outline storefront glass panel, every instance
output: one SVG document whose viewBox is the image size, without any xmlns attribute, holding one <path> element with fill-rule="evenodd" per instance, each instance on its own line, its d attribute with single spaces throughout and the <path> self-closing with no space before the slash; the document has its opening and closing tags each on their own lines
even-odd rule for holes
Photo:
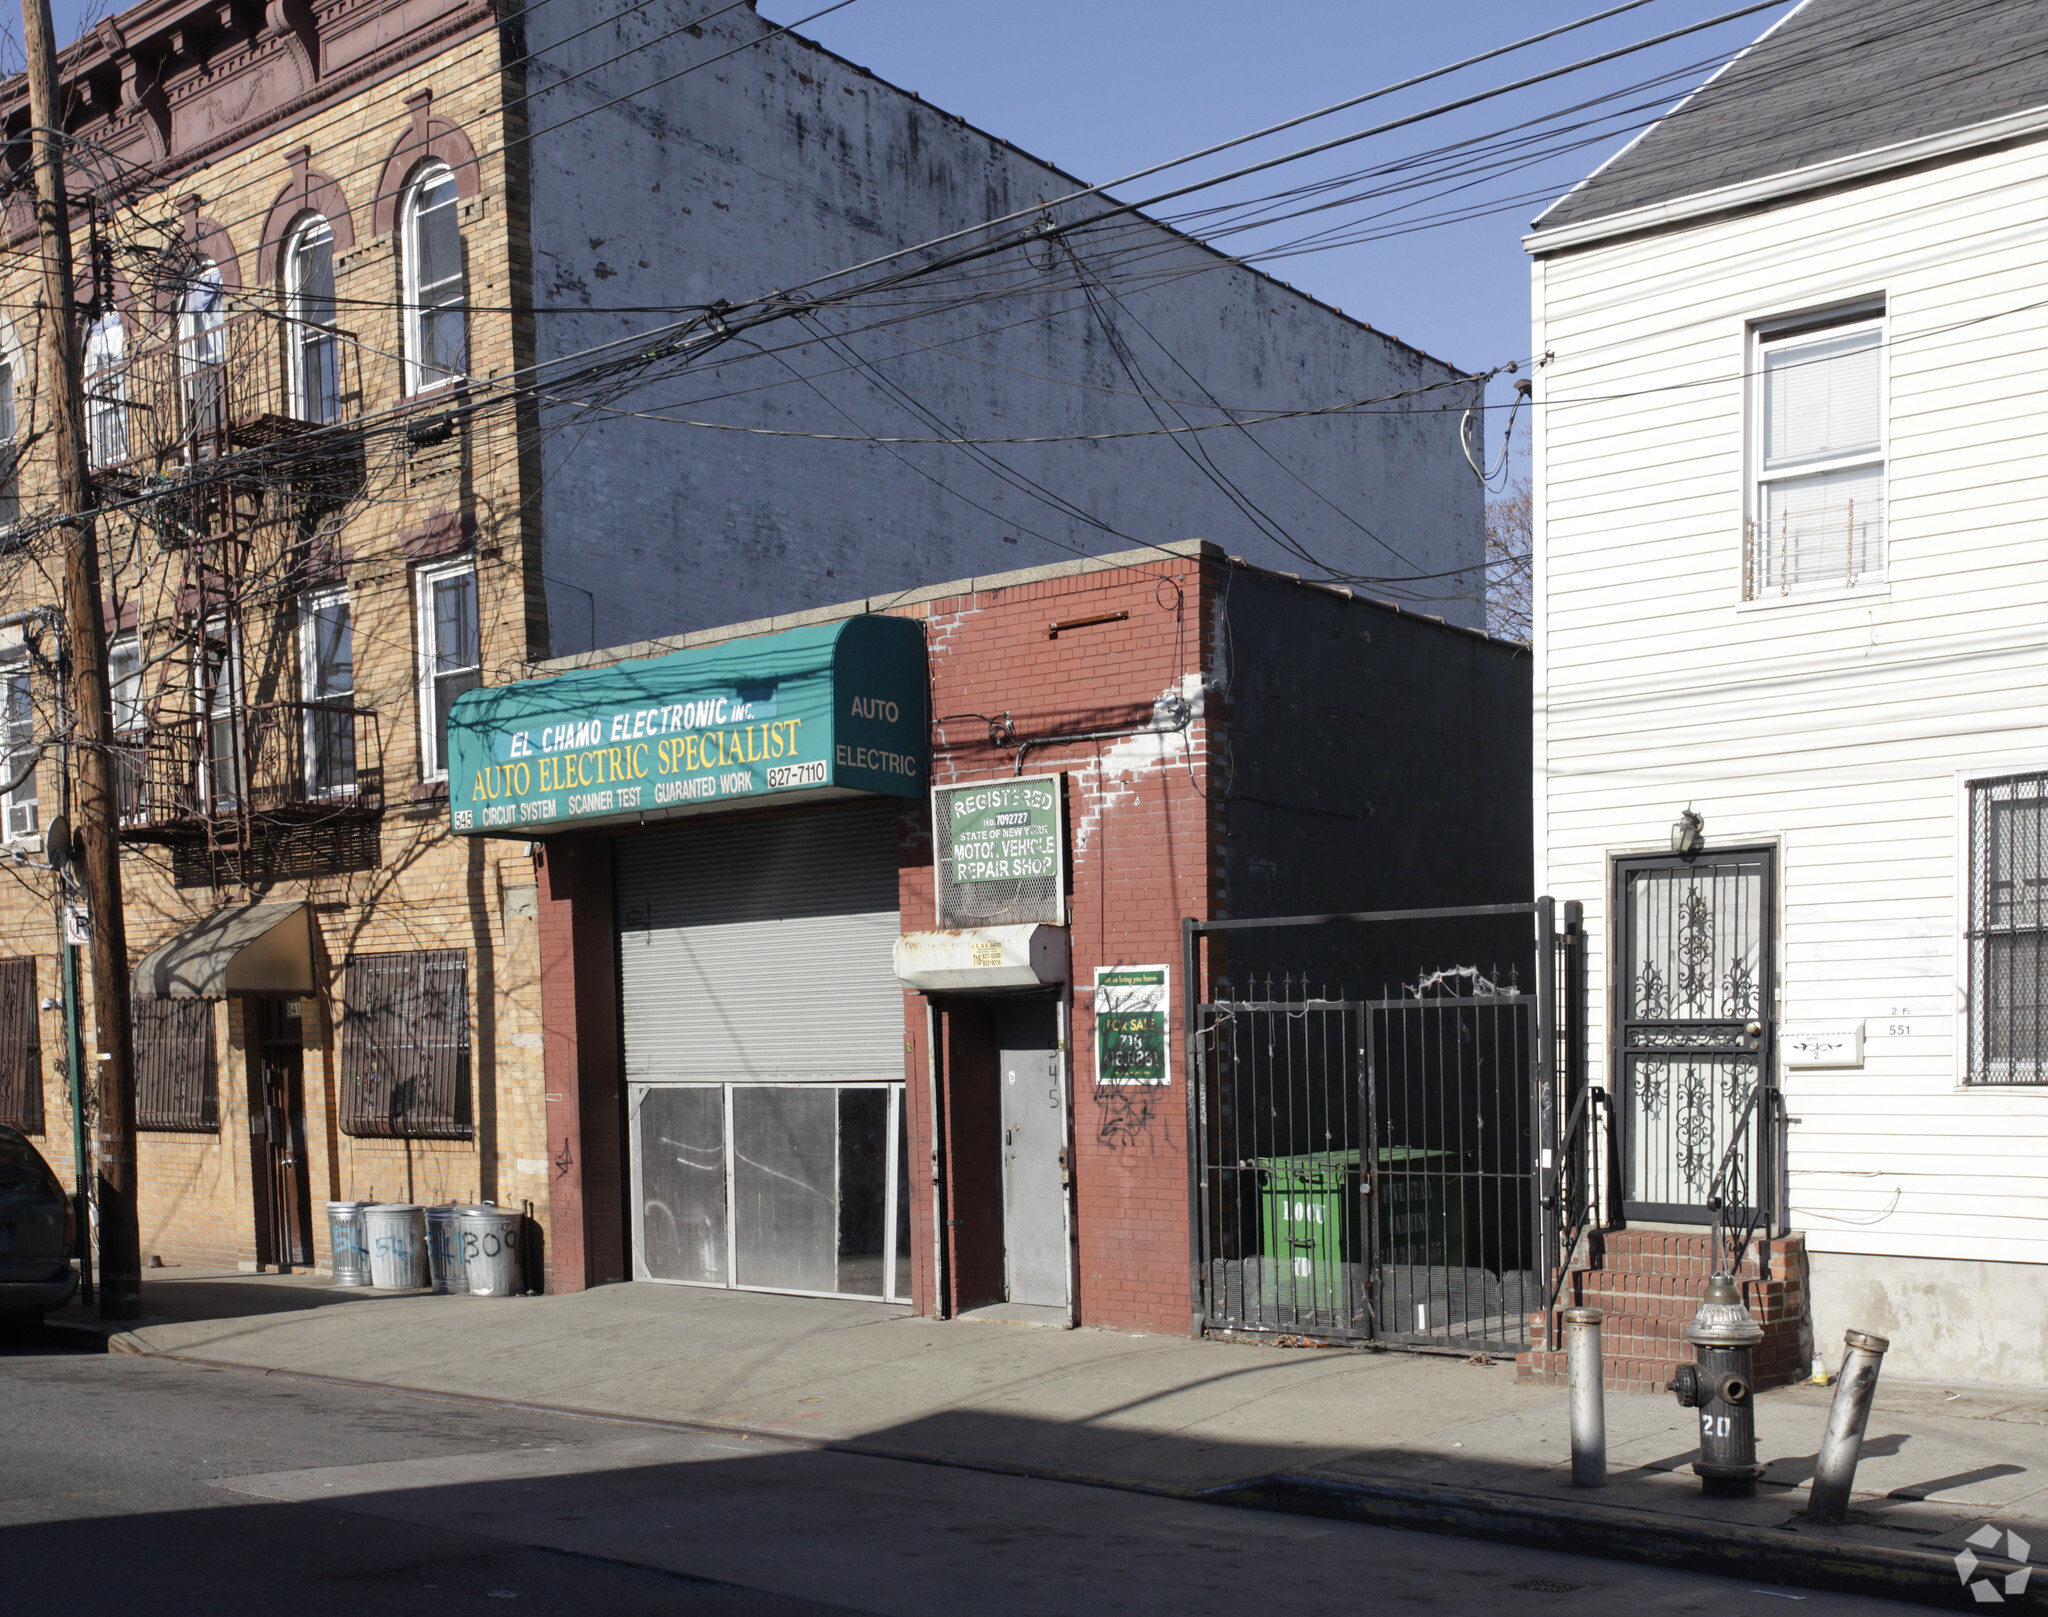
<svg viewBox="0 0 2048 1617">
<path fill-rule="evenodd" d="M 675 1087 L 648 1089 L 638 1109 L 641 1264 L 649 1278 L 724 1285 L 727 1273 L 726 1172 L 724 1097 L 720 1086 Z"/>
<path fill-rule="evenodd" d="M 908 1181 L 901 1085 L 664 1084 L 632 1086 L 633 1158 L 637 1210 L 635 1272 L 640 1279 L 894 1301 L 906 1300 L 909 1283 Z"/>
</svg>

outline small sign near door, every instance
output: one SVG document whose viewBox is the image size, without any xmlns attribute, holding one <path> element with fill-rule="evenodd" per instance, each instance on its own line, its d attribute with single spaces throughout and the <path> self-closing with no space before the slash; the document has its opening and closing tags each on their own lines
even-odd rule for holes
<svg viewBox="0 0 2048 1617">
<path fill-rule="evenodd" d="M 1166 1026 L 1169 1002 L 1169 971 L 1165 965 L 1096 968 L 1095 977 L 1096 1081 L 1100 1085 L 1168 1083 Z"/>
</svg>

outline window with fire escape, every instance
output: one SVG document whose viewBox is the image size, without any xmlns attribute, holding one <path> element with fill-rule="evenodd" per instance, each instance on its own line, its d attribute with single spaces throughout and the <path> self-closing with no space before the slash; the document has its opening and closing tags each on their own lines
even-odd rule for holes
<svg viewBox="0 0 2048 1617">
<path fill-rule="evenodd" d="M 4 740 L 4 755 L 0 755 L 0 785 L 7 788 L 0 796 L 0 809 L 4 809 L 5 839 L 11 841 L 33 837 L 40 828 L 36 764 L 39 758 L 32 674 L 27 649 L 19 647 L 0 660 L 0 740 Z"/>
<path fill-rule="evenodd" d="M 340 413 L 340 380 L 332 231 L 328 220 L 316 214 L 308 217 L 295 229 L 286 258 L 286 283 L 292 412 L 300 420 L 324 424 L 337 420 Z"/>
<path fill-rule="evenodd" d="M 402 246 L 406 392 L 417 393 L 464 377 L 468 362 L 465 323 L 466 286 L 455 177 L 447 165 L 436 161 L 420 168 L 406 192 Z"/>
<path fill-rule="evenodd" d="M 109 312 L 93 322 L 86 334 L 82 365 L 88 457 L 94 468 L 120 465 L 128 459 L 127 390 L 123 328 L 119 314 Z"/>
<path fill-rule="evenodd" d="M 310 797 L 331 797 L 355 790 L 354 689 L 350 603 L 345 589 L 312 593 L 300 598 L 301 673 L 304 708 L 304 785 Z"/>
<path fill-rule="evenodd" d="M 198 696 L 204 740 L 201 762 L 201 790 L 207 813 L 231 813 L 239 808 L 243 792 L 242 767 L 242 677 L 239 636 L 225 619 L 212 619 L 203 626 L 197 662 L 200 681 Z"/>
<path fill-rule="evenodd" d="M 225 376 L 227 299 L 219 267 L 209 260 L 199 259 L 187 275 L 179 313 L 180 375 L 185 434 L 191 459 L 211 457 L 223 426 Z"/>
<path fill-rule="evenodd" d="M 473 564 L 465 561 L 455 566 L 420 571 L 418 579 L 421 658 L 420 695 L 423 780 L 446 779 L 448 714 L 456 698 L 481 684 L 477 579 Z"/>
<path fill-rule="evenodd" d="M 19 519 L 20 510 L 18 470 L 20 452 L 16 441 L 15 386 L 16 362 L 14 352 L 0 352 L 0 530 L 10 529 Z"/>
<path fill-rule="evenodd" d="M 113 639 L 108 646 L 108 657 L 118 811 L 125 821 L 143 813 L 147 747 L 142 648 L 137 636 L 130 634 Z"/>
</svg>

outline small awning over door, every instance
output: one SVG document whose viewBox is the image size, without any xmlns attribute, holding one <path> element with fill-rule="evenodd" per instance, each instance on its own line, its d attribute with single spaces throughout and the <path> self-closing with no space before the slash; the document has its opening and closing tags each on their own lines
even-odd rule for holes
<svg viewBox="0 0 2048 1617">
<path fill-rule="evenodd" d="M 313 986 L 310 922 L 304 903 L 281 902 L 222 909 L 150 952 L 136 967 L 133 982 L 137 997 L 168 998 L 214 998 L 237 993 L 311 993 Z"/>
</svg>

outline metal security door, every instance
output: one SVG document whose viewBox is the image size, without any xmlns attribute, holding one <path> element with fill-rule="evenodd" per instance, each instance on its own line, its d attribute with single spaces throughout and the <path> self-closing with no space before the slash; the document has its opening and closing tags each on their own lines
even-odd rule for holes
<svg viewBox="0 0 2048 1617">
<path fill-rule="evenodd" d="M 1068 1270 L 1064 1194 L 1065 1123 L 1061 1089 L 1060 1054 L 1057 1050 L 1004 1050 L 999 1053 L 1003 1139 L 1003 1224 L 1007 1302 L 1061 1308 L 1068 1307 Z"/>
<path fill-rule="evenodd" d="M 1617 1039 L 1621 1098 L 1623 1215 L 1632 1219 L 1704 1224 L 1745 1219 L 1768 1190 L 1760 1178 L 1772 1168 L 1764 1142 L 1773 1110 L 1764 1102 L 1771 1083 L 1774 865 L 1772 849 L 1624 860 L 1616 867 L 1620 954 Z"/>
</svg>

